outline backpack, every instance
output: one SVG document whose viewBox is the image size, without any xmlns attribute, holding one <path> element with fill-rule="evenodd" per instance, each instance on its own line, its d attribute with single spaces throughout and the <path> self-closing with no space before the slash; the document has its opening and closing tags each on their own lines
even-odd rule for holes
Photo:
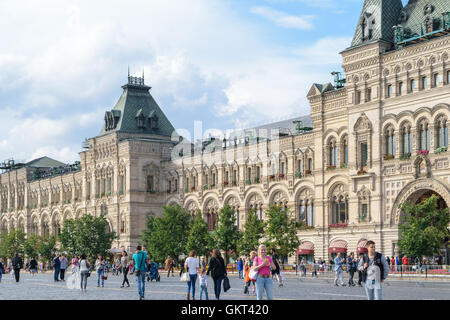
<svg viewBox="0 0 450 320">
<path fill-rule="evenodd" d="M 380 277 L 382 281 L 385 279 L 384 276 L 384 267 L 382 261 L 382 257 L 381 253 L 375 251 L 374 264 L 380 268 Z M 364 282 L 365 282 L 367 277 L 367 273 L 366 269 L 362 271 L 363 278 L 362 276 L 363 283 Z M 363 264 L 365 263 L 369 263 L 369 259 L 367 253 L 363 258 Z"/>
</svg>

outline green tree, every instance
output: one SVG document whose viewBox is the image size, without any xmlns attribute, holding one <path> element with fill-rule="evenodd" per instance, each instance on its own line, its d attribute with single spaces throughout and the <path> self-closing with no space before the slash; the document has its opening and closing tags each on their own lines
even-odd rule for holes
<svg viewBox="0 0 450 320">
<path fill-rule="evenodd" d="M 412 257 L 431 256 L 438 253 L 444 242 L 444 239 L 450 236 L 448 228 L 450 221 L 449 209 L 438 209 L 438 198 L 435 194 L 418 204 L 405 203 L 400 206 L 404 214 L 401 223 L 399 227 L 400 231 L 400 236 L 399 245 L 402 253 Z"/>
<path fill-rule="evenodd" d="M 242 238 L 238 245 L 239 252 L 249 255 L 250 252 L 257 249 L 264 234 L 264 230 L 266 223 L 258 218 L 256 211 L 253 208 L 248 214 L 248 216 L 244 226 L 244 230 L 242 233 Z"/>
<path fill-rule="evenodd" d="M 162 217 L 148 216 L 147 221 L 146 228 L 141 235 L 141 239 L 143 243 L 148 249 L 151 259 L 161 263 L 169 256 L 173 257 L 177 260 L 179 255 L 186 254 L 186 248 L 189 232 L 191 225 L 191 217 L 182 207 L 177 205 L 178 206 L 163 206 L 163 213 Z"/>
<path fill-rule="evenodd" d="M 278 206 L 270 206 L 266 213 L 268 217 L 266 232 L 267 238 L 265 244 L 267 248 L 275 248 L 281 257 L 292 255 L 295 249 L 300 245 L 300 241 L 297 236 L 297 232 L 301 225 L 293 218 L 291 218 L 288 210 Z"/>
<path fill-rule="evenodd" d="M 9 233 L 5 233 L 0 236 L 0 257 L 4 259 L 10 258 L 14 257 L 15 253 L 24 254 L 24 247 L 26 240 L 26 235 L 22 230 L 18 229 L 13 229 Z"/>
<path fill-rule="evenodd" d="M 62 248 L 62 250 L 67 252 L 70 255 L 78 254 L 79 255 L 83 253 L 91 260 L 95 259 L 97 255 L 101 255 L 106 256 L 108 251 L 111 247 L 113 241 L 116 237 L 115 232 L 108 232 L 108 222 L 104 216 L 95 217 L 89 214 L 77 219 L 69 219 L 65 221 L 60 237 Z"/>
<path fill-rule="evenodd" d="M 53 236 L 51 236 L 47 238 L 41 237 L 39 241 L 38 250 L 39 255 L 46 261 L 52 261 L 52 260 L 55 255 L 57 251 L 56 244 L 56 238 Z"/>
<path fill-rule="evenodd" d="M 30 258 L 33 257 L 37 258 L 39 254 L 40 239 L 37 235 L 33 234 L 32 233 L 27 239 L 24 245 L 24 252 L 26 256 Z"/>
<path fill-rule="evenodd" d="M 241 234 L 238 230 L 236 224 L 236 218 L 234 210 L 228 205 L 220 210 L 218 215 L 217 222 L 217 228 L 213 233 L 213 237 L 214 241 L 218 247 L 218 249 L 225 251 L 225 261 L 228 265 L 228 259 L 230 251 L 236 254 L 238 248 L 238 244 L 241 238 Z"/>
<path fill-rule="evenodd" d="M 212 241 L 212 238 L 208 228 L 208 224 L 204 220 L 200 211 L 198 211 L 194 220 L 191 227 L 187 242 L 186 249 L 187 252 L 194 250 L 197 252 L 198 256 L 208 256 L 211 248 L 210 246 Z"/>
</svg>

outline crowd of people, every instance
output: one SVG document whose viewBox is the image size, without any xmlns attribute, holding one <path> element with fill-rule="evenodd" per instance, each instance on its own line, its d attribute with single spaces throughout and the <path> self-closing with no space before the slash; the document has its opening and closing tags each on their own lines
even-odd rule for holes
<svg viewBox="0 0 450 320">
<path fill-rule="evenodd" d="M 382 289 L 381 285 L 390 272 L 401 270 L 407 266 L 420 268 L 431 264 L 442 265 L 442 256 L 439 255 L 432 259 L 422 258 L 411 259 L 406 256 L 400 257 L 386 257 L 382 254 L 375 251 L 375 245 L 374 241 L 368 241 L 366 253 L 360 252 L 357 257 L 353 252 L 346 257 L 340 252 L 329 262 L 321 258 L 308 263 L 304 259 L 300 259 L 299 264 L 294 263 L 293 268 L 297 275 L 299 270 L 302 277 L 306 277 L 308 265 L 312 277 L 318 277 L 318 271 L 332 270 L 335 274 L 334 286 L 354 286 L 358 285 L 365 288 L 368 299 L 382 299 Z M 150 261 L 150 256 L 145 247 L 137 246 L 135 253 L 129 256 L 127 252 L 123 251 L 112 259 L 112 264 L 100 254 L 92 264 L 85 254 L 75 255 L 70 261 L 64 253 L 57 253 L 51 262 L 46 263 L 47 268 L 51 264 L 54 282 L 66 282 L 66 271 L 70 266 L 72 272 L 69 276 L 67 286 L 71 289 L 79 289 L 84 293 L 87 289 L 87 278 L 95 271 L 97 286 L 103 288 L 110 272 L 115 276 L 122 276 L 122 282 L 120 288 L 130 287 L 129 274 L 135 274 L 139 299 L 145 299 L 145 282 L 156 278 L 155 273 L 159 278 L 158 269 L 158 263 Z M 247 257 L 238 257 L 235 264 L 238 274 L 238 278 L 244 282 L 244 294 L 255 295 L 258 300 L 262 300 L 264 296 L 269 300 L 273 300 L 273 287 L 274 279 L 278 282 L 278 286 L 282 288 L 284 281 L 283 268 L 276 250 L 271 248 L 269 254 L 265 245 L 260 245 L 257 251 L 251 251 Z M 180 267 L 180 280 L 187 282 L 186 300 L 196 300 L 196 283 L 199 278 L 200 291 L 198 295 L 201 301 L 203 296 L 209 301 L 208 288 L 208 276 L 210 276 L 214 287 L 215 298 L 219 300 L 223 288 L 229 287 L 226 264 L 219 250 L 214 249 L 208 264 L 204 258 L 200 261 L 195 251 L 191 251 L 188 258 L 182 261 Z M 16 253 L 7 266 L 0 259 L 0 283 L 4 273 L 10 272 L 16 282 L 20 282 L 20 270 L 24 268 L 23 258 Z M 31 257 L 24 267 L 32 276 L 45 269 L 43 261 L 38 262 L 35 257 Z M 164 263 L 167 277 L 174 276 L 174 270 L 177 265 L 176 260 L 168 256 Z M 344 281 L 344 272 L 348 272 L 348 282 Z M 353 279 L 357 273 L 358 280 Z"/>
</svg>

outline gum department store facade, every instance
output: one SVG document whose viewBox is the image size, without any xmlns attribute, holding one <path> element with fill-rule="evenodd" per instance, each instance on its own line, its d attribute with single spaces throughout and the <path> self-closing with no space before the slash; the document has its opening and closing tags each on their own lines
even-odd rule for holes
<svg viewBox="0 0 450 320">
<path fill-rule="evenodd" d="M 174 129 L 150 94 L 143 78 L 129 77 L 115 108 L 105 113 L 104 126 L 99 135 L 87 141 L 79 163 L 69 166 L 46 157 L 17 166 L 9 166 L 0 176 L 1 214 L 0 232 L 21 228 L 28 234 L 34 233 L 42 235 L 58 234 L 65 219 L 77 217 L 87 213 L 106 216 L 110 226 L 119 236 L 112 246 L 129 249 L 136 245 L 148 214 L 161 214 L 163 205 L 180 204 L 193 214 L 199 209 L 212 230 L 218 210 L 226 204 L 232 206 L 239 218 L 237 224 L 242 228 L 249 210 L 255 209 L 262 220 L 265 210 L 272 204 L 284 206 L 297 218 L 311 227 L 298 232 L 298 236 L 302 243 L 299 254 L 325 258 L 336 252 L 358 252 L 369 238 L 377 243 L 377 249 L 390 256 L 399 254 L 398 241 L 401 216 L 398 206 L 406 200 L 416 202 L 432 194 L 440 195 L 440 207 L 450 203 L 450 174 L 448 146 L 448 129 L 450 117 L 450 4 L 448 0 L 411 0 L 404 8 L 400 0 L 366 0 L 350 47 L 342 52 L 345 80 L 336 72 L 334 84 L 314 84 L 307 95 L 311 106 L 311 115 L 234 133 L 225 140 L 212 138 L 192 144 L 178 143 L 181 139 L 172 139 Z M 443 251 L 449 263 L 448 249 Z"/>
</svg>

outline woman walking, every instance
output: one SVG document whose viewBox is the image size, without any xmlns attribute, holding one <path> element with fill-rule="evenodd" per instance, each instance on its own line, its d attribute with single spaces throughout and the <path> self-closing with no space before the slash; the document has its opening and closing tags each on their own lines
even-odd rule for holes
<svg viewBox="0 0 450 320">
<path fill-rule="evenodd" d="M 131 287 L 130 286 L 127 276 L 129 270 L 128 263 L 128 255 L 126 251 L 124 251 L 123 250 L 122 255 L 120 262 L 120 269 L 122 270 L 123 276 L 123 281 L 121 287 L 122 288 L 123 288 L 125 283 L 127 283 L 127 287 Z"/>
<path fill-rule="evenodd" d="M 30 271 L 33 277 L 36 272 L 37 274 L 37 266 L 38 264 L 35 258 L 33 256 L 30 261 Z"/>
<path fill-rule="evenodd" d="M 103 279 L 105 268 L 105 261 L 104 261 L 102 256 L 100 255 L 99 254 L 98 258 L 95 263 L 95 267 L 97 275 L 97 287 L 100 287 L 100 279 L 101 281 L 102 287 L 104 287 L 104 277 Z"/>
<path fill-rule="evenodd" d="M 212 257 L 209 263 L 207 274 L 208 276 L 211 272 L 212 279 L 213 277 L 215 295 L 217 300 L 219 300 L 221 291 L 221 287 L 222 281 L 225 276 L 227 276 L 226 267 L 223 259 L 219 250 L 214 248 Z"/>
<path fill-rule="evenodd" d="M 266 294 L 267 300 L 273 300 L 273 292 L 271 274 L 271 268 L 276 269 L 271 257 L 267 255 L 266 250 L 266 246 L 260 245 L 258 249 L 258 256 L 254 259 L 253 264 L 253 270 L 258 271 L 258 276 L 256 282 L 257 300 L 262 300 L 264 292 L 265 290 Z"/>
<path fill-rule="evenodd" d="M 187 293 L 187 300 L 189 300 L 190 291 L 192 286 L 192 300 L 195 300 L 195 288 L 197 277 L 197 272 L 200 268 L 199 262 L 197 258 L 196 257 L 196 252 L 197 251 L 193 250 L 189 252 L 189 257 L 186 259 L 185 264 L 186 269 L 189 274 L 190 281 L 186 283 L 188 284 Z"/>
<path fill-rule="evenodd" d="M 82 254 L 80 258 L 79 264 L 80 266 L 80 279 L 81 277 L 80 290 L 82 291 L 86 291 L 87 281 L 88 276 L 89 272 L 90 265 L 87 259 L 85 254 Z"/>
<path fill-rule="evenodd" d="M 246 290 L 250 295 L 249 288 L 251 283 L 252 285 L 252 294 L 254 295 L 256 294 L 255 283 L 257 281 L 249 278 L 249 273 L 253 265 L 253 260 L 254 260 L 256 256 L 256 252 L 255 251 L 251 251 L 250 253 L 250 257 L 247 260 L 245 264 L 245 278 L 246 286 Z"/>
</svg>

